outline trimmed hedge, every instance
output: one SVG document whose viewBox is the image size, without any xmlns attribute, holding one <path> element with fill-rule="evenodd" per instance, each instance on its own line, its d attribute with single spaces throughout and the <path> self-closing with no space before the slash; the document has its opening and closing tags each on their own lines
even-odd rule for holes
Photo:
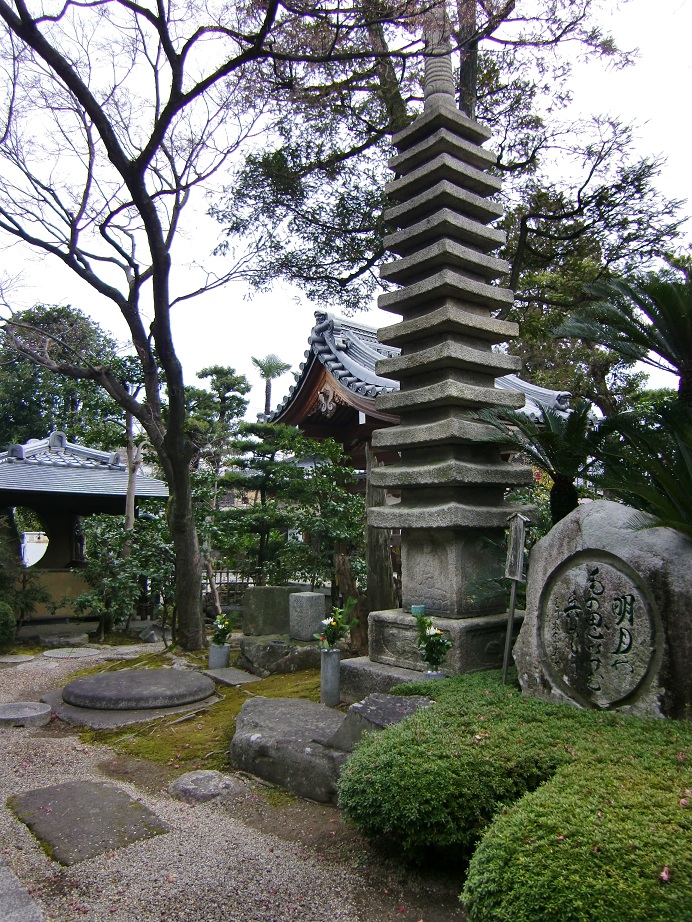
<svg viewBox="0 0 692 922">
<path fill-rule="evenodd" d="M 692 726 L 688 723 L 642 719 L 548 703 L 522 696 L 518 689 L 500 685 L 499 674 L 479 673 L 442 682 L 402 687 L 399 692 L 437 696 L 437 705 L 381 733 L 366 736 L 341 774 L 339 803 L 363 834 L 391 839 L 409 856 L 421 856 L 433 848 L 475 849 L 463 895 L 471 922 L 548 922 L 560 917 L 575 922 L 620 922 L 643 919 L 659 922 L 692 922 Z"/>
</svg>

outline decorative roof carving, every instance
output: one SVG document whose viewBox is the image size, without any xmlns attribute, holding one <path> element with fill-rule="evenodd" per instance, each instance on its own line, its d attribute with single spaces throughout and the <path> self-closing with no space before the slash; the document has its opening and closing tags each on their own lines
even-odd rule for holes
<svg viewBox="0 0 692 922">
<path fill-rule="evenodd" d="M 316 322 L 308 338 L 310 348 L 305 354 L 306 361 L 301 364 L 294 384 L 288 394 L 267 419 L 277 422 L 297 398 L 309 371 L 315 361 L 320 362 L 329 373 L 343 387 L 355 394 L 374 401 L 378 396 L 398 391 L 400 382 L 377 374 L 375 370 L 376 361 L 400 356 L 400 349 L 379 343 L 376 329 L 317 310 L 315 314 Z M 521 391 L 526 397 L 525 406 L 520 411 L 535 419 L 540 419 L 539 404 L 564 412 L 569 411 L 570 393 L 543 388 L 524 381 L 514 374 L 496 378 L 496 387 L 505 390 Z M 322 406 L 322 398 L 318 396 L 318 407 L 321 413 L 329 418 L 335 411 L 332 398 L 325 398 L 325 406 L 331 408 L 329 413 Z"/>
</svg>

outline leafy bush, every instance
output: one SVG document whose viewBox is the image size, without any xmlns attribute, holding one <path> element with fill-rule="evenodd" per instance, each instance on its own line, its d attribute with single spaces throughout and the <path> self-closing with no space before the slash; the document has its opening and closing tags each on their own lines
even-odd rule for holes
<svg viewBox="0 0 692 922">
<path fill-rule="evenodd" d="M 441 848 L 473 853 L 463 897 L 471 922 L 545 922 L 561 917 L 574 922 L 618 922 L 634 920 L 673 922 L 692 918 L 692 728 L 688 723 L 635 718 L 523 698 L 517 689 L 500 685 L 498 674 L 481 673 L 440 682 L 401 687 L 399 692 L 436 696 L 438 704 L 379 734 L 366 736 L 341 774 L 339 802 L 364 835 L 391 839 L 411 858 Z"/>
<path fill-rule="evenodd" d="M 0 647 L 11 643 L 14 639 L 17 626 L 15 614 L 10 604 L 0 600 Z"/>
<path fill-rule="evenodd" d="M 575 763 L 496 818 L 472 857 L 463 897 L 470 922 L 551 922 L 556 919 L 584 922 L 677 922 L 692 919 L 692 796 L 685 807 L 686 780 L 673 752 L 655 759 L 656 770 L 640 765 L 641 761 Z"/>
</svg>

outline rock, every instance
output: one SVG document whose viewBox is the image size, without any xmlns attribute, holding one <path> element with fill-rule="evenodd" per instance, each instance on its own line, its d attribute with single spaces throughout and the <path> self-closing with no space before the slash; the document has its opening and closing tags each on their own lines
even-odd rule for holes
<svg viewBox="0 0 692 922">
<path fill-rule="evenodd" d="M 89 636 L 85 633 L 65 633 L 61 634 L 53 633 L 47 634 L 41 633 L 38 637 L 38 643 L 42 646 L 48 649 L 70 647 L 79 647 L 84 646 L 89 643 Z"/>
<path fill-rule="evenodd" d="M 186 773 L 180 776 L 169 785 L 168 789 L 172 796 L 189 803 L 206 802 L 222 795 L 240 795 L 246 793 L 247 785 L 236 777 L 226 775 L 218 771 L 208 770 L 199 770 Z"/>
<path fill-rule="evenodd" d="M 314 639 L 314 634 L 322 631 L 322 622 L 325 618 L 325 597 L 322 593 L 314 592 L 294 592 L 289 597 L 289 607 L 290 637 L 295 640 L 304 641 L 310 641 Z"/>
<path fill-rule="evenodd" d="M 403 696 L 375 693 L 370 695 L 364 700 L 351 705 L 344 720 L 333 736 L 329 738 L 326 745 L 347 752 L 351 752 L 364 733 L 379 731 L 386 727 L 400 722 L 420 709 L 432 706 L 434 701 L 423 696 Z"/>
<path fill-rule="evenodd" d="M 298 699 L 269 699 L 256 697 L 245 702 L 237 719 L 236 730 L 230 749 L 231 762 L 235 767 L 278 785 L 300 796 L 322 802 L 336 802 L 336 784 L 340 770 L 348 757 L 347 753 L 325 747 L 326 741 L 333 736 L 344 719 L 344 715 L 316 703 Z"/>
<path fill-rule="evenodd" d="M 73 680 L 63 689 L 62 698 L 66 704 L 81 708 L 112 710 L 154 709 L 184 705 L 204 700 L 214 693 L 214 685 L 212 680 L 195 672 L 170 669 L 126 669 L 113 672 L 101 673 Z"/>
<path fill-rule="evenodd" d="M 238 668 L 248 670 L 263 677 L 278 673 L 284 674 L 303 670 L 320 668 L 320 651 L 316 640 L 309 644 L 292 641 L 285 635 L 260 637 L 244 637 L 240 642 L 240 654 L 237 661 Z"/>
<path fill-rule="evenodd" d="M 144 628 L 139 635 L 141 640 L 148 643 L 152 643 L 164 641 L 169 642 L 172 638 L 171 631 L 167 628 L 164 630 L 160 624 L 152 623 L 151 625 Z"/>
<path fill-rule="evenodd" d="M 684 717 L 692 704 L 692 577 L 692 543 L 680 533 L 666 528 L 635 530 L 628 524 L 635 511 L 625 505 L 604 501 L 582 504 L 556 526 L 532 550 L 528 576 L 526 616 L 514 653 L 522 689 L 528 694 L 587 707 L 620 710 L 641 715 Z"/>
<path fill-rule="evenodd" d="M 248 588 L 243 597 L 243 631 L 245 635 L 261 635 L 288 634 L 290 628 L 289 605 L 289 596 L 296 591 L 290 587 L 259 586 Z"/>
</svg>

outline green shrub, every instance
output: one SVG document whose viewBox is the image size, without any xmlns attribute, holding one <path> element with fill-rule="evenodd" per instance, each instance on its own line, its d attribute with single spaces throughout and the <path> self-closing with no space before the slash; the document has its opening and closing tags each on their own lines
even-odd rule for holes
<svg viewBox="0 0 692 922">
<path fill-rule="evenodd" d="M 14 640 L 17 626 L 16 619 L 12 606 L 8 603 L 4 601 L 0 601 L 0 646 L 4 646 L 10 644 Z"/>
<path fill-rule="evenodd" d="M 674 763 L 653 772 L 635 764 L 575 764 L 498 816 L 473 855 L 462 896 L 470 922 L 547 922 L 562 918 L 571 922 L 689 922 L 692 918 L 692 796 L 684 807 L 686 781 Z"/>
<path fill-rule="evenodd" d="M 692 726 L 687 723 L 634 718 L 608 712 L 588 711 L 523 697 L 517 689 L 500 685 L 498 674 L 482 673 L 441 682 L 400 688 L 403 693 L 437 696 L 437 704 L 400 724 L 364 738 L 341 775 L 340 804 L 364 835 L 391 839 L 410 857 L 445 846 L 468 851 L 476 846 L 463 895 L 472 922 L 548 922 L 561 918 L 576 922 L 621 922 L 644 919 L 659 922 L 692 922 Z"/>
</svg>

